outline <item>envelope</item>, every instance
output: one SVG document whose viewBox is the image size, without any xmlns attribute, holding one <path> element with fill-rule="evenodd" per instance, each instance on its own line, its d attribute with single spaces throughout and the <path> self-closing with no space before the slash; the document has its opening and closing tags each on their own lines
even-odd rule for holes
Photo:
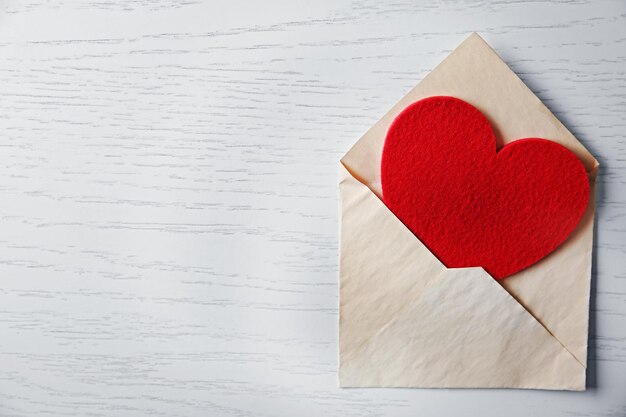
<svg viewBox="0 0 626 417">
<path fill-rule="evenodd" d="M 561 390 L 585 390 L 589 301 L 592 257 L 595 179 L 598 171 L 598 162 L 477 34 L 472 34 L 365 134 L 340 161 L 340 264 L 339 383 L 341 387 L 514 388 Z M 490 121 L 500 147 L 519 138 L 540 137 L 563 144 L 583 162 L 589 177 L 591 192 L 588 209 L 572 235 L 555 251 L 534 265 L 498 282 L 480 267 L 447 269 L 411 231 L 406 228 L 381 201 L 380 165 L 382 149 L 387 131 L 392 121 L 406 106 L 423 98 L 436 95 L 455 96 L 478 108 Z"/>
</svg>

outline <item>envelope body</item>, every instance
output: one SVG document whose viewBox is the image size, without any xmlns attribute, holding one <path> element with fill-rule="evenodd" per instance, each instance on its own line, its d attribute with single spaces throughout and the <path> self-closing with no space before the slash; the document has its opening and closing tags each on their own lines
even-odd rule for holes
<svg viewBox="0 0 626 417">
<path fill-rule="evenodd" d="M 477 34 L 472 34 L 364 135 L 340 161 L 340 263 L 339 384 L 343 387 L 495 388 L 518 388 L 564 390 L 584 390 L 586 374 L 589 298 L 592 258 L 595 180 L 598 170 L 598 162 Z M 540 137 L 561 143 L 581 159 L 589 176 L 591 195 L 586 213 L 574 232 L 558 249 L 534 265 L 501 281 L 496 281 L 480 267 L 453 269 L 446 268 L 411 231 L 406 228 L 381 201 L 380 162 L 386 132 L 394 118 L 408 105 L 423 98 L 437 95 L 455 96 L 478 108 L 490 121 L 500 147 L 515 140 L 527 137 Z"/>
</svg>

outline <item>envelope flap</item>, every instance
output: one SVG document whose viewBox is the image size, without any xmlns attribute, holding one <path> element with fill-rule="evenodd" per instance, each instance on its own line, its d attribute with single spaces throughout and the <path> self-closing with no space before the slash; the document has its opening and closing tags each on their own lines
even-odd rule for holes
<svg viewBox="0 0 626 417">
<path fill-rule="evenodd" d="M 480 110 L 489 120 L 495 132 L 499 147 L 518 139 L 530 137 L 539 137 L 555 141 L 565 146 L 579 157 L 591 175 L 595 176 L 598 164 L 593 156 L 561 123 L 478 34 L 473 33 L 413 89 L 404 97 L 356 143 L 342 159 L 352 174 L 371 189 L 378 197 L 382 195 L 380 184 L 380 161 L 386 133 L 391 123 L 400 112 L 410 104 L 423 98 L 438 95 L 450 95 L 464 100 Z"/>
<path fill-rule="evenodd" d="M 504 388 L 508 387 L 546 389 L 585 390 L 585 368 L 551 335 L 481 268 L 459 270 L 449 269 L 429 285 L 385 326 L 365 343 L 346 353 L 342 358 L 340 369 L 340 385 L 347 387 L 477 387 Z"/>
</svg>

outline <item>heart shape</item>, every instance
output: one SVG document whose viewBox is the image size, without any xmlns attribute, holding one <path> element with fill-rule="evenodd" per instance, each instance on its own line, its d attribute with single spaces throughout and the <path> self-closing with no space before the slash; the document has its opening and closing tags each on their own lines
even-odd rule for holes
<svg viewBox="0 0 626 417">
<path fill-rule="evenodd" d="M 518 139 L 497 151 L 495 135 L 488 121 L 478 109 L 459 99 L 452 97 L 437 96 L 424 99 L 410 105 L 399 114 L 388 130 L 382 155 L 381 178 L 384 203 L 429 249 L 446 267 L 455 268 L 481 266 L 496 279 L 505 278 L 535 263 L 549 254 L 568 238 L 586 211 L 590 190 L 587 174 L 581 161 L 565 147 L 549 140 L 537 138 Z"/>
</svg>

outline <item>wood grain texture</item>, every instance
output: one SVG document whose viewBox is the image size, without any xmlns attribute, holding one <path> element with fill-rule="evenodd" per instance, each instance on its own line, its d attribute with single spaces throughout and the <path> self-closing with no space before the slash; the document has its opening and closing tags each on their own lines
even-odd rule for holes
<svg viewBox="0 0 626 417">
<path fill-rule="evenodd" d="M 626 318 L 626 3 L 622 1 L 445 1 L 441 2 L 319 1 L 252 2 L 175 0 L 78 1 L 7 0 L 0 2 L 0 195 L 0 416 L 408 416 L 626 416 Z M 337 389 L 337 161 L 359 136 L 472 31 L 478 31 L 600 161 L 588 390 L 584 393 L 496 390 Z"/>
</svg>

